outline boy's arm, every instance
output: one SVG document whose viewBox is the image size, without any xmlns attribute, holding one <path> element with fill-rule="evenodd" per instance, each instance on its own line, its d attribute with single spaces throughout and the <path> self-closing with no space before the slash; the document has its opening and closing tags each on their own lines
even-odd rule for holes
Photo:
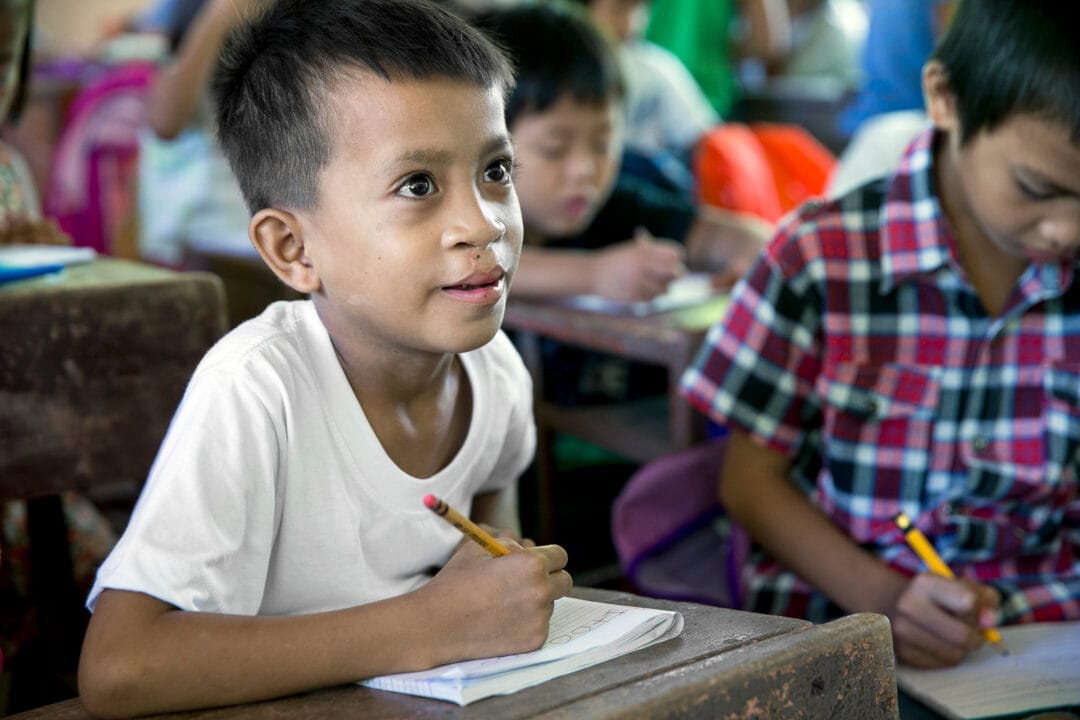
<svg viewBox="0 0 1080 720">
<path fill-rule="evenodd" d="M 512 287 L 512 294 L 523 297 L 561 297 L 583 294 L 597 294 L 610 299 L 630 301 L 649 300 L 662 293 L 670 281 L 683 272 L 683 248 L 672 241 L 654 239 L 641 233 L 635 238 L 597 250 L 562 249 L 527 246 L 523 249 Z"/>
<path fill-rule="evenodd" d="M 198 12 L 188 28 L 173 60 L 159 74 L 148 97 L 147 118 L 150 126 L 160 138 L 169 139 L 176 137 L 192 120 L 208 87 L 221 47 L 227 34 L 258 6 L 261 0 L 208 0 Z"/>
<path fill-rule="evenodd" d="M 518 551 L 494 559 L 475 543 L 462 543 L 445 567 L 424 586 L 406 595 L 344 610 L 297 616 L 242 616 L 183 611 L 143 593 L 107 589 L 100 595 L 84 642 L 79 671 L 79 687 L 83 703 L 94 716 L 117 717 L 256 701 L 360 680 L 375 675 L 423 669 L 451 661 L 528 651 L 538 648 L 545 640 L 554 600 L 569 593 L 571 582 L 564 570 L 567 554 L 555 545 Z"/>
<path fill-rule="evenodd" d="M 719 208 L 703 206 L 685 237 L 689 266 L 693 269 L 699 269 L 716 273 L 716 286 L 723 287 L 733 285 L 747 272 L 773 233 L 774 228 L 769 222 L 755 216 Z"/>
<path fill-rule="evenodd" d="M 930 667 L 954 665 L 981 642 L 978 611 L 996 605 L 996 592 L 991 588 L 925 574 L 911 580 L 862 549 L 843 533 L 789 480 L 790 462 L 784 455 L 755 443 L 744 431 L 732 430 L 720 479 L 720 501 L 735 520 L 762 546 L 785 566 L 816 587 L 848 612 L 878 612 L 890 617 L 898 657 L 909 664 Z"/>
</svg>

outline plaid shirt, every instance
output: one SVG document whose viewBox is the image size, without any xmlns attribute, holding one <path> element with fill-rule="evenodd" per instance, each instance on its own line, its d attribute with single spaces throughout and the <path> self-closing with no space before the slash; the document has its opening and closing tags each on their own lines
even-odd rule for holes
<svg viewBox="0 0 1080 720">
<path fill-rule="evenodd" d="M 1080 284 L 1073 282 L 1076 263 L 1032 264 L 1025 270 L 1001 317 L 988 316 L 959 264 L 955 240 L 932 188 L 931 130 L 912 143 L 895 177 L 861 187 L 839 200 L 807 206 L 784 221 L 762 257 L 735 290 L 725 319 L 711 329 L 697 361 L 682 377 L 682 389 L 693 405 L 714 419 L 746 431 L 763 444 L 792 458 L 792 478 L 831 521 L 863 548 L 908 575 L 924 569 L 893 522 L 895 512 L 906 512 L 957 574 L 995 586 L 1003 593 L 1002 622 L 1049 621 L 1080 618 L 1080 502 L 1077 473 L 1080 456 Z M 756 547 L 742 576 L 747 609 L 824 620 L 842 612 L 825 597 Z"/>
</svg>

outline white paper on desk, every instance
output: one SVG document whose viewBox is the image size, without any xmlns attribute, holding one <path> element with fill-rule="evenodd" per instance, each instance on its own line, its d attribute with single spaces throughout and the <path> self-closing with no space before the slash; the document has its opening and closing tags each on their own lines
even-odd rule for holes
<svg viewBox="0 0 1080 720">
<path fill-rule="evenodd" d="M 374 688 L 448 700 L 462 705 L 492 695 L 508 694 L 678 636 L 683 629 L 683 617 L 679 612 L 606 603 L 567 597 L 556 600 L 547 640 L 542 647 L 534 652 L 459 662 L 424 671 L 375 677 L 360 683 Z"/>
<path fill-rule="evenodd" d="M 19 268 L 30 268 L 49 265 L 69 265 L 89 262 L 95 259 L 96 253 L 94 249 L 89 247 L 79 247 L 29 244 L 14 244 L 0 246 L 0 266 Z"/>
<path fill-rule="evenodd" d="M 605 314 L 643 316 L 672 310 L 705 302 L 720 293 L 712 286 L 712 273 L 688 273 L 672 280 L 664 293 L 649 301 L 623 301 L 613 300 L 597 295 L 577 295 L 566 298 L 562 304 L 578 309 Z"/>
<path fill-rule="evenodd" d="M 898 685 L 907 693 L 950 718 L 982 718 L 1080 704 L 1080 621 L 1006 626 L 999 629 L 1010 654 L 1005 657 L 986 644 L 958 666 L 940 670 L 921 670 L 903 666 L 897 668 Z"/>
</svg>

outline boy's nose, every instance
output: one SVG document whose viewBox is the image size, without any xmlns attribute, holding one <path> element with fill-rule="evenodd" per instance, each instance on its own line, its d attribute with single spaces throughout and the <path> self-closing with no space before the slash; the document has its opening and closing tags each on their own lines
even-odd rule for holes
<svg viewBox="0 0 1080 720">
<path fill-rule="evenodd" d="M 461 244 L 483 247 L 495 243 L 505 235 L 506 229 L 505 224 L 493 208 L 488 207 L 488 203 L 474 199 L 459 210 L 455 215 L 452 222 L 443 234 L 445 243 L 449 248 Z"/>
<path fill-rule="evenodd" d="M 1080 247 L 1080 211 L 1068 217 L 1060 217 L 1044 220 L 1040 228 L 1041 234 L 1055 249 L 1064 250 L 1075 250 Z"/>
</svg>

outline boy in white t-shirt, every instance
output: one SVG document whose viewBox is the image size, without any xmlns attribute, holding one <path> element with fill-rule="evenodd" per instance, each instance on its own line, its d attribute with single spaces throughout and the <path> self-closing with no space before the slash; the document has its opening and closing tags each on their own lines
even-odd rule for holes
<svg viewBox="0 0 1080 720">
<path fill-rule="evenodd" d="M 238 327 L 207 354 L 190 383 L 124 536 L 101 570 L 87 604 L 93 609 L 78 677 L 84 705 L 94 714 L 118 716 L 247 702 L 463 659 L 533 650 L 543 643 L 554 600 L 571 590 L 563 548 L 511 546 L 513 553 L 494 559 L 424 507 L 422 497 L 433 492 L 482 523 L 516 531 L 515 479 L 529 462 L 535 445 L 529 376 L 499 327 L 521 246 L 522 222 L 511 178 L 513 151 L 502 112 L 511 72 L 499 50 L 461 20 L 423 0 L 277 0 L 225 43 L 215 82 L 219 135 L 253 214 L 249 232 L 259 254 L 282 280 L 312 300 L 271 305 L 261 316 Z"/>
</svg>

